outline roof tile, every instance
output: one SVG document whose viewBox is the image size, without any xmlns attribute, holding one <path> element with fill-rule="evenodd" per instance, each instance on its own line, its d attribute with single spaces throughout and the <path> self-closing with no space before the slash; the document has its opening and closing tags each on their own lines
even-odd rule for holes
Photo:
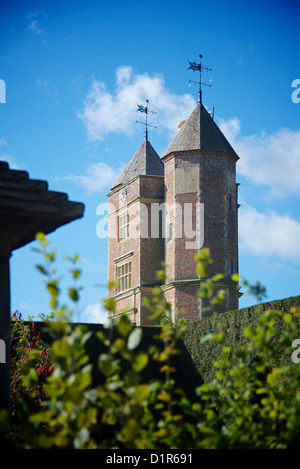
<svg viewBox="0 0 300 469">
<path fill-rule="evenodd" d="M 238 158 L 238 156 L 213 119 L 202 104 L 198 104 L 177 134 L 164 153 L 163 157 L 171 153 L 181 151 L 196 150 L 201 149 L 201 150 L 224 151 L 229 152 Z"/>
<path fill-rule="evenodd" d="M 164 166 L 158 155 L 148 140 L 144 140 L 121 174 L 120 176 L 114 184 L 111 189 L 113 189 L 120 185 L 122 185 L 126 183 L 135 177 L 141 175 L 153 175 L 164 176 Z"/>
</svg>

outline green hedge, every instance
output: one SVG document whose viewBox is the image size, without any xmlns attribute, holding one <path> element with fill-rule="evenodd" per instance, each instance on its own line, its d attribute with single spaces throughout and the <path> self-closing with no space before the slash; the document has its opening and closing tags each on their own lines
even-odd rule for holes
<svg viewBox="0 0 300 469">
<path fill-rule="evenodd" d="M 265 311 L 269 309 L 275 310 L 279 310 L 285 313 L 289 313 L 291 306 L 296 306 L 300 307 L 300 296 L 296 296 L 279 300 L 263 303 L 249 307 L 228 312 L 203 319 L 190 324 L 186 335 L 184 339 L 185 345 L 203 381 L 208 382 L 214 378 L 216 370 L 212 364 L 219 359 L 220 352 L 224 345 L 231 345 L 233 352 L 241 345 L 246 345 L 248 339 L 244 337 L 243 332 L 246 327 L 255 327 L 258 317 Z M 221 332 L 225 335 L 225 343 L 221 345 L 213 341 L 207 341 L 201 344 L 201 341 L 206 335 L 211 333 L 215 334 Z M 285 324 L 282 322 L 275 327 L 285 328 Z M 250 356 L 249 360 L 256 358 Z"/>
</svg>

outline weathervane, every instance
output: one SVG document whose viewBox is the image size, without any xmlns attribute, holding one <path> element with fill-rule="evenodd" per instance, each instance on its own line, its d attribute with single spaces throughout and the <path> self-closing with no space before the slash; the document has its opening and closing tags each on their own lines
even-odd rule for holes
<svg viewBox="0 0 300 469">
<path fill-rule="evenodd" d="M 156 112 L 148 108 L 149 99 L 146 99 L 146 106 L 141 105 L 137 104 L 138 108 L 136 111 L 138 112 L 145 113 L 146 115 L 146 117 L 145 122 L 141 122 L 137 121 L 135 122 L 138 123 L 145 125 L 145 139 L 147 142 L 148 138 L 148 128 L 149 126 L 154 128 L 158 128 L 157 127 L 148 123 L 148 113 L 151 112 L 152 114 L 156 114 Z"/>
<path fill-rule="evenodd" d="M 194 71 L 198 70 L 200 73 L 200 77 L 199 82 L 189 80 L 190 83 L 194 83 L 199 84 L 199 89 L 198 96 L 199 104 L 202 104 L 202 92 L 201 85 L 205 85 L 210 87 L 212 86 L 211 83 L 203 82 L 202 83 L 201 76 L 202 71 L 212 71 L 212 69 L 211 69 L 206 66 L 202 64 L 202 57 L 203 57 L 200 53 L 200 63 L 192 62 L 188 61 L 190 65 L 190 68 L 189 66 L 188 70 L 190 69 Z M 210 82 L 212 81 L 211 79 Z"/>
</svg>

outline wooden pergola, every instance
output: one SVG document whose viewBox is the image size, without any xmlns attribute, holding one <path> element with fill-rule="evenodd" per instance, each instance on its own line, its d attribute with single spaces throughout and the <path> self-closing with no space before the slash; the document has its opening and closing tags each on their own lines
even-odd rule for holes
<svg viewBox="0 0 300 469">
<path fill-rule="evenodd" d="M 11 355 L 10 306 L 10 284 L 9 261 L 12 251 L 21 247 L 33 241 L 37 232 L 49 233 L 66 224 L 83 216 L 84 208 L 83 204 L 69 201 L 67 194 L 48 190 L 48 185 L 46 181 L 29 179 L 28 172 L 9 169 L 8 163 L 0 162 L 0 339 L 5 351 L 5 358 L 0 365 L 0 408 L 9 408 L 10 396 L 10 359 Z"/>
</svg>

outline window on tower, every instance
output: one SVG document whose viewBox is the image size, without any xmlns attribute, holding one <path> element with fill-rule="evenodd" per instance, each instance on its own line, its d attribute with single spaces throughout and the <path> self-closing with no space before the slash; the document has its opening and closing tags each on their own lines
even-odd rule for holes
<svg viewBox="0 0 300 469">
<path fill-rule="evenodd" d="M 131 271 L 132 273 L 131 261 L 130 261 L 117 266 L 117 286 L 118 292 L 121 292 L 131 288 Z"/>
<path fill-rule="evenodd" d="M 126 212 L 119 216 L 119 241 L 125 240 L 125 239 L 129 238 L 129 231 L 130 221 L 130 217 L 128 212 Z"/>
</svg>

